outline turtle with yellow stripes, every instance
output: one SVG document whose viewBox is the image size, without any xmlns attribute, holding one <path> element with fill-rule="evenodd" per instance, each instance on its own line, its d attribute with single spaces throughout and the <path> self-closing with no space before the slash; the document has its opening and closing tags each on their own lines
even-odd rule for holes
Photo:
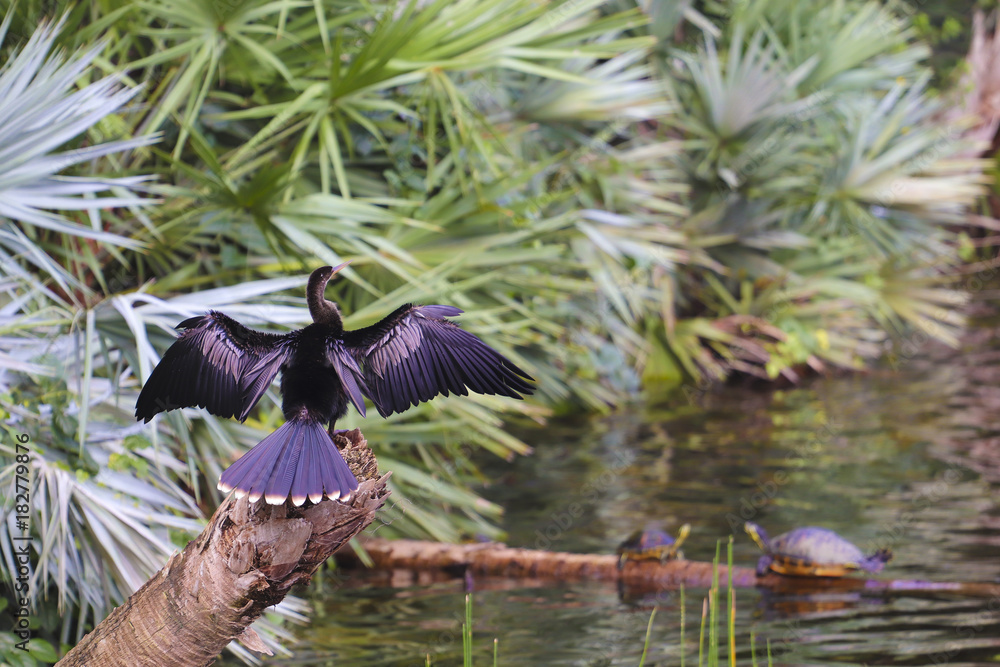
<svg viewBox="0 0 1000 667">
<path fill-rule="evenodd" d="M 857 570 L 873 573 L 879 572 L 892 557 L 891 551 L 881 548 L 868 557 L 856 546 L 831 530 L 818 527 L 797 528 L 771 539 L 763 528 L 753 522 L 746 522 L 745 530 L 765 554 L 758 560 L 757 575 L 762 577 L 769 571 L 785 575 L 819 577 L 840 577 Z"/>
<path fill-rule="evenodd" d="M 649 529 L 642 531 L 637 531 L 619 545 L 616 552 L 620 557 L 619 569 L 623 567 L 627 560 L 653 560 L 664 561 L 683 557 L 679 549 L 687 537 L 690 531 L 690 524 L 683 524 L 679 530 L 676 540 L 670 534 L 658 529 Z"/>
</svg>

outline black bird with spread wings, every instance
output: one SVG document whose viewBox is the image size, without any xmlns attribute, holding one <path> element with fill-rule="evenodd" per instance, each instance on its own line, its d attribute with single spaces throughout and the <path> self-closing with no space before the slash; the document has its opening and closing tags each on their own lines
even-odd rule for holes
<svg viewBox="0 0 1000 667">
<path fill-rule="evenodd" d="M 446 318 L 461 314 L 461 309 L 442 305 L 404 305 L 376 324 L 356 331 L 344 331 L 338 306 L 323 297 L 327 282 L 348 264 L 319 268 L 311 274 L 307 288 L 307 301 L 313 324 L 283 335 L 254 331 L 217 311 L 179 323 L 182 332 L 152 372 L 138 398 L 135 417 L 147 422 L 160 412 L 185 407 L 202 407 L 217 416 L 244 420 L 281 370 L 282 410 L 287 421 L 222 473 L 218 486 L 220 490 L 278 505 L 290 498 L 294 504 L 349 497 L 359 484 L 329 436 L 336 421 L 346 414 L 349 402 L 364 416 L 366 395 L 384 417 L 442 394 L 467 395 L 468 391 L 518 398 L 532 393 L 531 377 L 488 345 Z"/>
</svg>

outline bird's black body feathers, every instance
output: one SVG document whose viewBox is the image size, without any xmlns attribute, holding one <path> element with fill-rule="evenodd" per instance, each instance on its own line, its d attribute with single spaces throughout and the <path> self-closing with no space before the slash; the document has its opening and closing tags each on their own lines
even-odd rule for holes
<svg viewBox="0 0 1000 667">
<path fill-rule="evenodd" d="M 313 325 L 282 335 L 253 331 L 219 312 L 186 320 L 177 327 L 184 330 L 151 374 L 137 400 L 136 417 L 148 422 L 156 413 L 183 407 L 204 407 L 212 414 L 244 420 L 281 370 L 282 409 L 287 422 L 224 472 L 218 488 L 279 505 L 290 496 L 297 506 L 307 498 L 316 502 L 324 496 L 346 498 L 358 485 L 325 429 L 346 414 L 349 403 L 365 415 L 364 396 L 370 398 L 383 417 L 444 393 L 467 394 L 469 390 L 518 398 L 531 393 L 530 376 L 478 338 L 446 319 L 463 312 L 453 306 L 405 304 L 375 325 L 354 331 L 344 331 L 338 307 L 322 297 L 327 281 L 347 264 L 314 270 L 306 290 Z"/>
</svg>

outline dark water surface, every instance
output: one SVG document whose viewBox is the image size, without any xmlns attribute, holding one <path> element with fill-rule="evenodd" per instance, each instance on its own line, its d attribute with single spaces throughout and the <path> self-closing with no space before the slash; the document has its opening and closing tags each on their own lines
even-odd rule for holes
<svg viewBox="0 0 1000 667">
<path fill-rule="evenodd" d="M 803 387 L 779 391 L 726 387 L 688 401 L 682 396 L 659 407 L 645 405 L 606 417 L 557 422 L 544 430 L 525 434 L 536 454 L 509 464 L 487 462 L 488 475 L 497 481 L 481 493 L 507 508 L 508 545 L 609 554 L 629 532 L 655 524 L 672 530 L 685 521 L 693 527 L 683 552 L 690 559 L 712 560 L 717 540 L 735 536 L 734 561 L 752 567 L 760 553 L 742 532 L 742 521 L 753 518 L 775 534 L 795 526 L 815 524 L 833 528 L 866 550 L 889 546 L 896 556 L 881 576 L 942 581 L 1000 582 L 1000 338 L 986 326 L 973 333 L 958 353 L 923 345 L 917 355 L 870 374 L 816 380 Z M 776 665 L 995 665 L 1000 663 L 1000 599 L 972 599 L 929 594 L 846 593 L 791 597 L 743 588 L 736 593 L 737 662 L 751 665 L 750 634 L 754 634 L 760 664 L 767 664 L 763 647 L 769 640 Z M 613 586 L 572 582 L 559 587 L 497 589 L 498 582 L 475 582 L 476 665 L 491 665 L 493 637 L 498 638 L 501 665 L 638 665 L 652 601 L 622 601 Z M 340 591 L 326 601 L 314 600 L 321 613 L 300 635 L 295 658 L 277 664 L 422 665 L 428 653 L 435 665 L 461 665 L 460 625 L 464 615 L 464 581 Z M 681 604 L 676 590 L 660 593 L 647 665 L 681 665 Z M 691 589 L 685 599 L 685 664 L 697 664 L 699 627 L 705 590 Z"/>
</svg>

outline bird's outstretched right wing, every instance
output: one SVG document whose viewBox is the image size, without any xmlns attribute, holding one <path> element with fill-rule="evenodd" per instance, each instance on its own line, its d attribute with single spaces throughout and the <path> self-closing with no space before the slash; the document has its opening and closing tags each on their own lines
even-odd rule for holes
<svg viewBox="0 0 1000 667">
<path fill-rule="evenodd" d="M 271 383 L 283 363 L 294 347 L 294 337 L 255 331 L 218 312 L 212 310 L 208 315 L 191 318 L 180 323 L 177 328 L 184 330 L 166 352 L 145 383 L 136 403 L 136 418 L 147 422 L 157 413 L 184 407 L 202 407 L 219 417 L 235 417 L 243 421 Z"/>
<path fill-rule="evenodd" d="M 415 306 L 406 304 L 373 326 L 343 333 L 344 345 L 363 367 L 368 396 L 372 399 L 382 416 L 400 412 L 438 395 L 451 393 L 466 395 L 469 389 L 482 394 L 495 394 L 521 399 L 523 394 L 532 394 L 531 377 L 512 362 L 477 337 L 445 318 L 460 314 L 461 309 L 440 305 Z"/>
</svg>

